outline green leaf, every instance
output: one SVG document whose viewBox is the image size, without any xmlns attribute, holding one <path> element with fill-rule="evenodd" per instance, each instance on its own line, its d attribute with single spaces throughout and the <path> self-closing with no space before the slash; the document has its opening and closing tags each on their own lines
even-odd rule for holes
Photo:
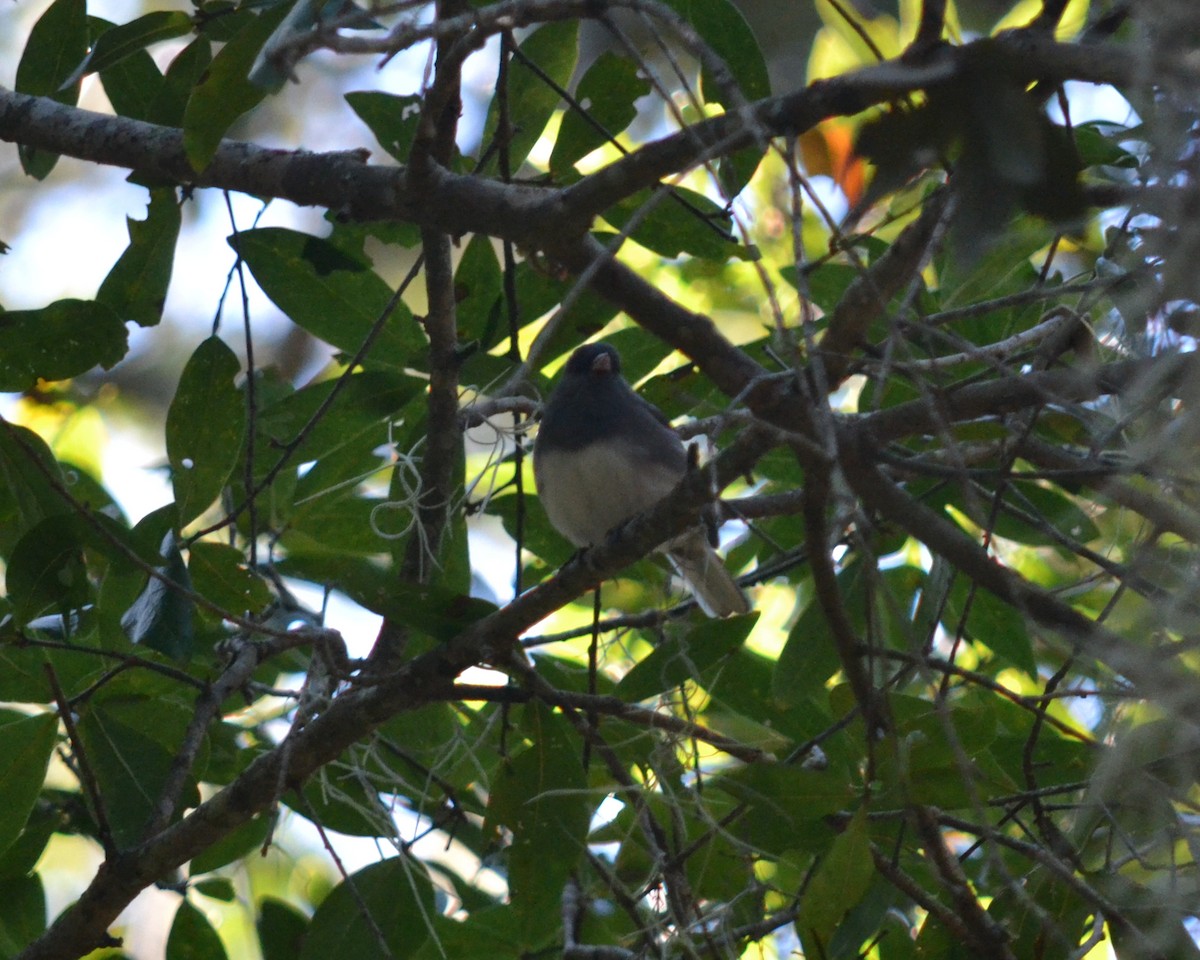
<svg viewBox="0 0 1200 960">
<path fill-rule="evenodd" d="M 236 895 L 232 883 L 228 878 L 212 878 L 196 882 L 193 887 L 197 892 L 205 896 L 225 902 L 234 902 Z"/>
<path fill-rule="evenodd" d="M 425 386 L 425 382 L 417 378 L 381 371 L 370 371 L 335 381 L 327 381 L 306 387 L 263 409 L 258 416 L 258 426 L 267 443 L 278 445 L 290 444 L 318 411 L 324 410 L 323 416 L 307 431 L 292 458 L 295 463 L 320 460 L 351 445 L 366 443 L 373 447 L 387 440 L 386 422 Z M 258 460 L 263 471 L 274 465 L 275 457 L 264 452 Z M 336 389 L 336 399 L 329 400 Z"/>
<path fill-rule="evenodd" d="M 87 53 L 88 35 L 86 0 L 55 0 L 33 26 L 16 71 L 15 88 L 17 92 L 51 98 L 65 104 L 74 105 L 78 100 L 79 84 L 66 82 Z M 26 173 L 40 180 L 49 174 L 57 162 L 58 155 L 21 145 L 18 150 L 22 166 Z M 0 357 L 6 352 L 0 345 Z"/>
<path fill-rule="evenodd" d="M 156 11 L 144 15 L 124 24 L 113 26 L 100 35 L 93 45 L 90 52 L 69 79 L 67 83 L 76 83 L 89 73 L 102 71 L 113 67 L 128 57 L 156 43 L 186 35 L 192 31 L 192 22 L 188 14 L 180 11 Z"/>
<path fill-rule="evenodd" d="M 363 783 L 352 773 L 337 774 L 327 768 L 320 778 L 314 778 L 301 789 L 302 801 L 293 799 L 291 794 L 285 795 L 284 802 L 302 816 L 323 827 L 350 836 L 375 837 L 386 831 L 391 819 L 391 812 L 374 790 Z"/>
<path fill-rule="evenodd" d="M 230 238 L 230 243 L 245 261 L 262 289 L 283 312 L 311 334 L 353 355 L 389 306 L 392 290 L 367 264 L 344 253 L 326 240 L 283 228 L 263 228 L 246 231 Z M 400 369 L 420 364 L 428 342 L 407 308 L 399 302 L 388 318 L 367 359 L 367 364 L 383 364 Z"/>
<path fill-rule="evenodd" d="M 568 174 L 575 163 L 622 132 L 636 118 L 637 112 L 634 101 L 650 92 L 650 83 L 640 76 L 635 63 L 607 51 L 594 63 L 581 80 L 575 94 L 575 100 L 584 108 L 585 115 L 571 108 L 564 115 L 550 160 L 550 171 L 558 177 Z"/>
<path fill-rule="evenodd" d="M 97 294 L 97 301 L 110 307 L 122 320 L 135 322 L 142 327 L 154 326 L 160 322 L 172 272 L 175 250 L 181 222 L 181 212 L 173 189 L 151 189 L 146 220 L 127 219 L 130 243 L 106 277 Z"/>
<path fill-rule="evenodd" d="M 193 877 L 214 871 L 250 853 L 261 849 L 273 825 L 273 818 L 269 815 L 262 815 L 244 823 L 209 846 L 190 862 L 189 873 Z"/>
<path fill-rule="evenodd" d="M 7 851 L 24 828 L 42 786 L 57 737 L 57 718 L 52 714 L 28 716 L 4 710 L 0 715 L 0 794 L 5 800 L 0 806 L 0 853 Z"/>
<path fill-rule="evenodd" d="M 970 593 L 970 606 L 967 616 L 965 633 L 969 639 L 983 643 L 999 656 L 1032 678 L 1037 676 L 1037 665 L 1026 619 L 1020 611 L 986 591 L 978 589 Z M 968 586 L 963 583 L 950 593 L 943 615 L 943 621 L 951 634 L 957 633 L 968 595 Z"/>
<path fill-rule="evenodd" d="M 23 534 L 46 517 L 65 512 L 70 507 L 48 483 L 48 478 L 63 484 L 64 478 L 60 466 L 42 438 L 29 429 L 11 424 L 0 418 L 0 556 L 9 557 L 13 548 Z"/>
<path fill-rule="evenodd" d="M 195 542 L 189 549 L 188 572 L 194 589 L 224 609 L 238 614 L 260 612 L 271 602 L 273 594 L 262 578 L 247 567 L 242 551 L 225 543 L 207 542 Z"/>
<path fill-rule="evenodd" d="M 22 952 L 46 930 L 46 902 L 40 875 L 33 874 L 27 877 L 0 881 L 0 957 L 13 957 Z"/>
<path fill-rule="evenodd" d="M 296 960 L 300 953 L 309 922 L 306 916 L 284 901 L 266 897 L 261 901 L 256 926 L 263 960 Z"/>
<path fill-rule="evenodd" d="M 193 601 L 157 577 L 149 577 L 143 590 L 121 618 L 121 625 L 133 643 L 146 646 L 178 660 L 186 660 L 194 650 Z M 191 584 L 173 529 L 163 537 L 161 552 L 167 563 L 156 568 L 172 583 L 190 590 Z"/>
<path fill-rule="evenodd" d="M 778 658 L 772 681 L 772 696 L 783 705 L 796 706 L 806 698 L 824 687 L 827 682 L 842 666 L 837 651 L 837 645 L 822 605 L 812 596 L 789 633 L 787 641 Z M 853 563 L 837 575 L 844 605 L 848 610 L 861 609 L 865 597 L 861 564 Z"/>
<path fill-rule="evenodd" d="M 869 847 L 867 808 L 862 806 L 850 821 L 846 828 L 835 840 L 810 880 L 802 899 L 800 912 L 795 924 L 807 955 L 821 956 L 821 945 L 827 944 L 846 913 L 860 901 L 870 887 L 875 871 Z"/>
<path fill-rule="evenodd" d="M 692 24 L 703 40 L 725 63 L 745 98 L 751 102 L 769 96 L 770 86 L 766 64 L 754 34 L 736 6 L 728 0 L 667 0 L 668 4 Z M 706 103 L 723 103 L 727 109 L 735 107 L 735 103 L 726 103 L 713 77 L 706 72 L 702 77 L 702 95 Z"/>
<path fill-rule="evenodd" d="M 248 73 L 261 47 L 286 14 L 289 5 L 284 3 L 267 10 L 250 22 L 222 48 L 191 93 L 184 113 L 183 128 L 184 149 L 193 168 L 198 172 L 203 171 L 213 158 L 225 133 L 237 118 L 257 106 L 265 97 L 266 91 L 248 82 Z"/>
<path fill-rule="evenodd" d="M 448 956 L 458 960 L 517 960 L 528 955 L 523 949 L 516 914 L 508 905 L 472 911 L 466 920 L 458 921 L 438 916 L 434 924 L 435 935 L 429 939 L 416 955 L 416 960 L 445 960 Z"/>
<path fill-rule="evenodd" d="M 855 801 L 855 791 L 841 771 L 812 771 L 793 766 L 776 764 L 747 766 L 709 781 L 714 787 L 748 805 L 747 814 L 736 823 L 735 833 L 763 851 L 777 856 L 794 849 L 822 849 L 830 840 L 830 830 L 823 818 L 832 813 L 844 810 Z"/>
<path fill-rule="evenodd" d="M 527 708 L 525 716 L 533 744 L 502 768 L 493 786 L 488 809 L 488 821 L 508 826 L 514 836 L 508 854 L 510 898 L 525 949 L 534 950 L 544 947 L 560 927 L 559 910 L 546 908 L 548 904 L 557 904 L 563 888 L 585 848 L 591 810 L 585 795 L 586 782 L 576 741 L 562 718 L 537 702 Z"/>
<path fill-rule="evenodd" d="M 514 172 L 525 162 L 561 100 L 559 93 L 546 82 L 543 76 L 548 77 L 561 88 L 565 88 L 575 67 L 578 51 L 578 23 L 566 19 L 560 22 L 543 24 L 519 44 L 519 55 L 513 57 L 508 71 L 508 96 L 512 134 L 508 146 L 511 168 Z M 485 150 L 499 136 L 500 106 L 497 98 L 492 98 L 481 142 Z"/>
<path fill-rule="evenodd" d="M 44 519 L 30 529 L 14 548 L 6 572 L 6 587 L 13 604 L 13 614 L 19 624 L 26 624 L 45 613 L 62 613 L 82 607 L 90 599 L 91 590 L 83 560 L 77 522 L 73 515 L 57 514 Z"/>
<path fill-rule="evenodd" d="M 180 528 L 201 515 L 221 493 L 240 457 L 246 422 L 245 398 L 234 382 L 241 366 L 236 356 L 218 337 L 213 336 L 201 343 L 186 364 L 167 415 L 166 440 Z"/>
<path fill-rule="evenodd" d="M 465 339 L 477 341 L 482 350 L 491 350 L 507 332 L 507 324 L 502 322 L 503 308 L 501 301 L 502 275 L 495 249 L 490 238 L 482 234 L 475 234 L 468 243 L 455 270 L 454 287 L 460 333 Z"/>
<path fill-rule="evenodd" d="M 162 92 L 163 78 L 150 55 L 141 51 L 102 73 L 100 77 L 106 95 L 118 115 L 148 122 L 155 122 L 154 106 Z M 152 176 L 134 172 L 128 178 L 129 182 L 150 185 L 154 183 Z"/>
<path fill-rule="evenodd" d="M 356 960 L 383 960 L 386 956 L 363 915 L 365 911 L 382 934 L 393 960 L 406 960 L 428 939 L 431 921 L 435 913 L 432 891 L 422 865 L 403 854 L 366 867 L 335 888 L 316 910 L 299 953 L 299 960 L 325 960 L 337 956 L 352 957 Z"/>
<path fill-rule="evenodd" d="M 185 111 L 194 87 L 198 84 L 212 61 L 211 43 L 208 37 L 202 35 L 197 37 L 175 57 L 167 68 L 162 86 L 155 99 L 151 116 L 152 121 L 168 126 L 179 127 L 183 126 Z"/>
<path fill-rule="evenodd" d="M 681 636 L 670 636 L 649 655 L 635 666 L 616 686 L 615 695 L 631 702 L 643 700 L 679 686 L 689 680 L 700 682 L 702 677 L 743 645 L 758 619 L 757 612 L 726 619 L 705 621 Z"/>
<path fill-rule="evenodd" d="M 676 186 L 670 188 L 670 195 L 663 197 L 654 196 L 655 207 L 645 216 L 641 217 L 641 208 L 653 195 L 651 191 L 642 191 L 621 201 L 604 212 L 604 218 L 615 227 L 624 229 L 635 217 L 640 218 L 630 235 L 635 241 L 663 257 L 674 258 L 684 254 L 719 261 L 746 254 L 746 249 L 738 244 L 731 235 L 732 219 L 728 211 L 703 195 L 686 188 Z"/>
<path fill-rule="evenodd" d="M 399 96 L 379 91 L 356 91 L 345 94 L 345 99 L 355 113 L 369 128 L 385 151 L 400 162 L 406 162 L 420 117 L 421 97 L 414 95 Z"/>
<path fill-rule="evenodd" d="M 1127 127 L 1102 121 L 1090 121 L 1073 127 L 1075 143 L 1082 166 L 1114 166 L 1127 169 L 1133 169 L 1139 166 L 1138 158 L 1120 145 L 1131 138 Z"/>
<path fill-rule="evenodd" d="M 48 805 L 35 805 L 21 833 L 0 856 L 0 880 L 17 879 L 29 875 L 35 867 L 56 829 L 62 827 L 62 819 L 58 811 Z"/>
<path fill-rule="evenodd" d="M 180 904 L 171 927 L 166 946 L 166 960 L 225 960 L 226 952 L 219 936 L 200 910 L 184 899 Z"/>
<path fill-rule="evenodd" d="M 140 840 L 163 786 L 191 716 L 189 708 L 171 698 L 160 678 L 130 677 L 127 673 L 104 688 L 104 695 L 80 710 L 77 729 L 99 788 L 114 839 L 119 847 L 127 847 Z M 187 807 L 199 802 L 195 780 L 189 777 L 180 799 L 180 807 Z M 202 756 L 196 766 L 197 773 L 203 770 Z"/>
<path fill-rule="evenodd" d="M 0 313 L 0 392 L 24 391 L 35 386 L 39 378 L 52 381 L 68 379 L 88 371 L 98 365 L 108 370 L 126 355 L 128 347 L 125 325 L 109 307 L 98 302 L 64 299 L 39 309 Z"/>
</svg>

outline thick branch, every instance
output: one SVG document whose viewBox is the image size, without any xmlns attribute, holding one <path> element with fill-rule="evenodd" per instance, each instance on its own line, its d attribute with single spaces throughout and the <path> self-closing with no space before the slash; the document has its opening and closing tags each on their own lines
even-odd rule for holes
<svg viewBox="0 0 1200 960">
<path fill-rule="evenodd" d="M 400 167 L 367 165 L 364 150 L 320 153 L 268 149 L 244 142 L 224 141 L 204 171 L 194 171 L 184 152 L 182 131 L 122 117 L 109 116 L 0 88 L 0 139 L 98 163 L 119 166 L 165 182 L 220 188 L 327 208 L 354 220 L 406 220 L 450 234 L 485 233 L 540 250 L 584 232 L 593 217 L 614 203 L 717 154 L 727 154 L 771 136 L 795 136 L 830 116 L 852 114 L 932 85 L 954 82 L 961 63 L 972 56 L 973 45 L 939 51 L 926 63 L 914 65 L 895 60 L 828 80 L 697 123 L 681 132 L 649 144 L 561 191 L 510 184 L 433 169 L 420 179 L 419 189 L 410 188 Z M 1019 79 L 1081 80 L 1127 86 L 1135 74 L 1124 52 L 1106 47 L 1058 44 L 1044 37 L 1015 33 L 988 43 L 998 44 L 1013 75 Z"/>
</svg>

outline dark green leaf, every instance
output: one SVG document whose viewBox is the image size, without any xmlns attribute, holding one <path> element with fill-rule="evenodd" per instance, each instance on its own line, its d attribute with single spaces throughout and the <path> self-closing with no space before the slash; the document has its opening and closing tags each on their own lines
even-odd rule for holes
<svg viewBox="0 0 1200 960">
<path fill-rule="evenodd" d="M 181 213 L 173 189 L 152 190 L 145 220 L 126 219 L 131 242 L 104 280 L 97 294 L 97 301 L 110 307 L 122 320 L 135 322 L 142 327 L 155 326 L 160 320 L 172 272 L 175 249 L 181 221 Z"/>
<path fill-rule="evenodd" d="M 117 64 L 107 68 L 99 75 L 106 95 L 118 115 L 151 122 L 155 120 L 154 105 L 163 92 L 164 80 L 161 72 L 148 52 L 139 50 L 124 58 Z M 88 17 L 94 33 L 98 25 L 108 23 L 95 17 Z M 138 179 L 136 174 L 130 176 L 131 183 Z"/>
<path fill-rule="evenodd" d="M 575 92 L 575 98 L 585 113 L 570 108 L 565 114 L 550 159 L 550 172 L 561 178 L 578 161 L 619 134 L 636 118 L 637 110 L 633 102 L 650 91 L 650 83 L 640 76 L 637 67 L 629 60 L 606 51 L 587 71 Z"/>
<path fill-rule="evenodd" d="M 179 127 L 183 125 L 185 111 L 194 87 L 201 79 L 212 60 L 211 43 L 208 37 L 202 35 L 197 37 L 172 60 L 164 76 L 164 82 L 154 102 L 151 119 L 155 122 L 168 126 Z"/>
<path fill-rule="evenodd" d="M 712 51 L 724 60 L 743 97 L 750 102 L 770 95 L 770 85 L 765 61 L 754 34 L 736 6 L 728 0 L 668 0 L 668 4 L 689 21 Z M 702 94 L 707 103 L 722 103 L 728 110 L 737 106 L 736 102 L 726 102 L 727 98 L 718 86 L 715 78 L 705 72 L 702 78 Z"/>
<path fill-rule="evenodd" d="M 821 688 L 841 667 L 835 639 L 821 604 L 813 597 L 807 604 L 789 633 L 787 641 L 778 658 L 772 682 L 772 694 L 780 703 L 796 705 Z M 861 609 L 864 598 L 863 578 L 860 564 L 854 564 L 839 574 L 843 605 L 848 609 Z"/>
<path fill-rule="evenodd" d="M 444 960 L 447 956 L 458 960 L 518 960 L 528 955 L 522 946 L 523 940 L 518 927 L 519 920 L 513 908 L 506 905 L 471 912 L 465 921 L 456 921 L 441 916 L 434 918 L 435 936 L 430 938 L 416 955 L 415 960 Z"/>
<path fill-rule="evenodd" d="M 387 440 L 386 422 L 425 386 L 425 381 L 391 372 L 374 371 L 353 375 L 338 381 L 327 381 L 307 387 L 263 409 L 258 417 L 258 425 L 268 444 L 277 446 L 291 443 L 317 412 L 325 410 L 320 420 L 304 433 L 304 438 L 292 457 L 294 464 L 319 460 L 351 445 L 368 444 L 371 449 Z M 264 452 L 259 461 L 263 471 L 274 464 L 276 457 Z M 329 400 L 336 389 L 336 399 Z"/>
<path fill-rule="evenodd" d="M 82 546 L 75 516 L 66 514 L 58 514 L 40 521 L 15 545 L 6 573 L 6 586 L 13 603 L 13 613 L 19 623 L 26 624 L 44 614 L 61 614 L 80 608 L 89 601 L 91 591 L 82 555 Z"/>
<path fill-rule="evenodd" d="M 208 847 L 190 862 L 190 875 L 196 876 L 216 870 L 254 851 L 260 850 L 271 829 L 273 822 L 271 815 L 262 815 L 243 824 Z"/>
<path fill-rule="evenodd" d="M 219 936 L 199 909 L 185 899 L 181 901 L 170 930 L 166 946 L 166 960 L 225 960 L 226 952 Z"/>
<path fill-rule="evenodd" d="M 833 836 L 823 818 L 832 813 L 843 810 L 854 802 L 854 789 L 843 773 L 834 769 L 826 771 L 812 771 L 786 765 L 753 765 L 709 781 L 711 785 L 747 805 L 747 813 L 736 824 L 737 834 L 769 854 L 778 855 L 790 850 L 815 848 L 823 850 Z"/>
<path fill-rule="evenodd" d="M 415 952 L 429 936 L 429 923 L 434 914 L 432 889 L 421 865 L 405 856 L 400 855 L 369 866 L 353 874 L 348 881 L 339 884 L 321 904 L 313 917 L 299 954 L 299 960 L 325 960 L 337 956 L 353 957 L 357 960 L 382 960 L 386 957 L 371 928 L 363 919 L 364 908 L 383 936 L 393 960 L 404 960 Z"/>
<path fill-rule="evenodd" d="M 326 240 L 282 228 L 264 228 L 242 232 L 229 241 L 246 262 L 263 290 L 294 322 L 322 340 L 353 355 L 388 308 L 393 295 L 389 286 L 366 264 L 345 254 Z M 418 364 L 428 342 L 409 311 L 401 302 L 396 304 L 368 355 L 367 364 L 384 364 L 400 369 Z"/>
<path fill-rule="evenodd" d="M 196 542 L 189 549 L 188 571 L 193 588 L 198 592 L 224 609 L 237 614 L 261 612 L 271 601 L 273 594 L 262 578 L 247 567 L 242 551 L 224 543 Z"/>
<path fill-rule="evenodd" d="M 41 309 L 0 313 L 0 391 L 23 391 L 33 387 L 39 378 L 50 381 L 67 379 L 86 372 L 99 365 L 107 370 L 124 357 L 128 349 L 126 328 L 117 315 L 106 305 L 96 302 L 66 299 L 57 301 Z"/>
<path fill-rule="evenodd" d="M 267 897 L 259 904 L 259 914 L 256 924 L 263 960 L 296 960 L 300 953 L 304 936 L 308 927 L 308 918 L 289 904 L 283 901 Z"/>
<path fill-rule="evenodd" d="M 467 245 L 455 271 L 454 284 L 458 315 L 459 329 L 466 339 L 478 341 L 481 350 L 491 350 L 507 332 L 507 324 L 502 322 L 503 308 L 500 297 L 502 277 L 500 265 L 490 238 L 482 234 L 476 234 Z"/>
<path fill-rule="evenodd" d="M 970 593 L 970 606 L 966 621 L 966 636 L 987 646 L 996 654 L 1031 677 L 1038 675 L 1032 642 L 1025 618 L 1020 611 L 985 591 L 976 589 Z M 944 612 L 944 622 L 951 633 L 956 635 L 961 621 L 961 615 L 967 601 L 968 594 L 965 584 L 952 591 Z"/>
<path fill-rule="evenodd" d="M 266 91 L 250 83 L 247 77 L 250 69 L 263 44 L 282 20 L 288 9 L 288 4 L 280 4 L 260 14 L 242 29 L 221 49 L 191 93 L 183 117 L 184 147 L 192 167 L 199 172 L 208 166 L 226 132 L 236 119 L 256 106 L 265 98 Z"/>
<path fill-rule="evenodd" d="M 106 70 L 118 64 L 127 57 L 155 43 L 186 35 L 192 31 L 191 17 L 180 11 L 155 11 L 144 15 L 124 24 L 113 26 L 100 35 L 90 52 L 67 82 L 75 83 L 88 73 Z"/>
<path fill-rule="evenodd" d="M 363 122 L 368 126 L 382 147 L 394 158 L 406 163 L 420 117 L 421 97 L 414 95 L 400 96 L 378 91 L 349 92 L 345 96 L 346 101 Z"/>
<path fill-rule="evenodd" d="M 353 836 L 374 837 L 385 833 L 391 820 L 391 813 L 374 790 L 366 786 L 353 774 L 337 774 L 329 770 L 320 778 L 315 778 L 302 789 L 302 799 L 293 799 L 293 794 L 285 795 L 285 802 L 303 816 L 325 828 Z"/>
<path fill-rule="evenodd" d="M 173 759 L 173 753 L 148 734 L 159 719 L 154 705 L 142 707 L 140 713 L 142 724 L 131 726 L 101 704 L 82 712 L 77 724 L 79 735 L 98 785 L 115 841 L 120 846 L 128 846 L 140 840 Z"/>
<path fill-rule="evenodd" d="M 241 366 L 237 356 L 215 335 L 201 343 L 186 364 L 167 415 L 166 444 L 178 512 L 178 523 L 181 528 L 203 513 L 220 494 L 240 457 L 246 422 L 245 398 L 234 382 Z"/>
<path fill-rule="evenodd" d="M 449 640 L 477 621 L 495 611 L 495 605 L 485 600 L 443 587 L 438 584 L 423 585 L 410 583 L 397 583 L 389 590 L 369 597 L 351 593 L 352 598 L 369 609 L 387 616 L 400 624 L 405 624 L 439 640 Z"/>
<path fill-rule="evenodd" d="M 1127 128 L 1113 124 L 1093 121 L 1075 126 L 1073 132 L 1080 159 L 1083 166 L 1113 166 L 1130 169 L 1139 166 L 1138 158 L 1123 147 L 1120 143 L 1130 137 Z"/>
<path fill-rule="evenodd" d="M 56 829 L 62 825 L 62 819 L 57 810 L 46 804 L 40 804 L 35 806 L 21 833 L 0 857 L 0 880 L 9 880 L 24 877 L 30 874 L 39 860 Z"/>
<path fill-rule="evenodd" d="M 666 197 L 644 191 L 627 198 L 604 213 L 605 219 L 616 227 L 623 228 L 635 218 L 640 218 L 631 235 L 634 240 L 661 256 L 672 258 L 685 254 L 716 260 L 745 255 L 746 249 L 737 244 L 731 233 L 732 220 L 728 211 L 703 195 L 682 187 L 672 187 Z M 641 209 L 646 202 L 654 202 L 654 208 L 642 218 Z"/>
<path fill-rule="evenodd" d="M 208 897 L 226 902 L 233 902 L 236 896 L 232 883 L 228 878 L 212 878 L 195 883 L 194 889 L 201 894 Z"/>
<path fill-rule="evenodd" d="M 145 588 L 121 618 L 121 625 L 133 643 L 143 645 L 179 660 L 184 660 L 192 653 L 194 642 L 193 601 L 172 588 L 171 583 L 190 590 L 191 582 L 173 531 L 168 531 L 162 542 L 161 551 L 166 563 L 157 569 L 169 583 L 157 577 L 148 578 Z"/>
<path fill-rule="evenodd" d="M 559 911 L 547 909 L 547 904 L 556 904 L 567 881 L 584 850 L 591 811 L 585 796 L 586 784 L 577 743 L 562 718 L 536 702 L 528 707 L 525 714 L 533 744 L 502 768 L 493 787 L 488 810 L 488 820 L 508 827 L 514 836 L 509 851 L 509 885 L 512 907 L 517 916 L 523 946 L 529 951 L 544 947 L 560 927 Z"/>
<path fill-rule="evenodd" d="M 27 428 L 14 425 L 0 419 L 0 556 L 9 557 L 15 544 L 24 533 L 46 517 L 65 512 L 70 507 L 52 487 L 49 480 L 65 483 L 62 471 L 46 443 L 35 433 Z"/>
<path fill-rule="evenodd" d="M 40 875 L 34 874 L 27 877 L 0 880 L 0 957 L 14 957 L 24 951 L 46 929 L 46 902 Z"/>
<path fill-rule="evenodd" d="M 543 79 L 544 74 L 561 88 L 565 88 L 576 65 L 578 24 L 570 19 L 559 22 L 544 24 L 522 41 L 509 66 L 508 79 L 508 98 L 513 133 L 507 145 L 512 170 L 516 171 L 528 157 L 561 100 L 560 94 Z M 499 136 L 500 109 L 497 98 L 493 98 L 485 125 L 482 141 L 485 148 Z M 528 66 L 531 61 L 536 70 Z"/>
<path fill-rule="evenodd" d="M 758 619 L 757 612 L 721 620 L 705 621 L 682 636 L 670 636 L 626 675 L 617 686 L 614 694 L 628 701 L 643 700 L 679 686 L 689 680 L 700 682 L 705 674 L 742 646 Z"/>
<path fill-rule="evenodd" d="M 15 88 L 17 92 L 48 97 L 65 104 L 75 105 L 79 92 L 79 82 L 66 83 L 87 53 L 88 31 L 85 0 L 55 0 L 32 27 L 16 72 Z M 57 163 L 58 155 L 34 148 L 19 146 L 19 154 L 24 171 L 39 180 L 45 178 Z M 0 357 L 6 351 L 0 346 Z"/>
<path fill-rule="evenodd" d="M 57 718 L 52 714 L 28 716 L 4 710 L 0 714 L 0 795 L 5 798 L 0 807 L 0 853 L 7 851 L 24 828 L 42 786 L 57 737 Z"/>
</svg>

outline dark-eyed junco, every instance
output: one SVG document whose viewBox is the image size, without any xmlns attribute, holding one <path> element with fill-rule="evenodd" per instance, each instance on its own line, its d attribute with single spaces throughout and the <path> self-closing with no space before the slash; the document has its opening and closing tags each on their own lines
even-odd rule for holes
<svg viewBox="0 0 1200 960">
<path fill-rule="evenodd" d="M 534 448 L 534 471 L 539 497 L 554 527 L 576 546 L 583 547 L 602 542 L 606 534 L 627 519 L 657 504 L 674 489 L 687 470 L 688 456 L 681 441 L 661 411 L 637 395 L 620 374 L 620 359 L 614 347 L 598 342 L 580 347 L 570 356 L 563 377 L 546 404 Z M 746 599 L 699 526 L 662 546 L 679 575 L 687 582 L 700 605 L 710 616 L 727 616 L 749 610 Z"/>
</svg>

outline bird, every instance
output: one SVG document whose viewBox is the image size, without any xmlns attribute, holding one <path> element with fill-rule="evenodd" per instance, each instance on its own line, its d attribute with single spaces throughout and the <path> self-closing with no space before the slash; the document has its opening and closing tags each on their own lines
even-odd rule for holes
<svg viewBox="0 0 1200 960">
<path fill-rule="evenodd" d="M 585 548 L 602 542 L 608 533 L 628 519 L 656 505 L 673 490 L 688 470 L 688 452 L 663 412 L 635 393 L 621 374 L 621 360 L 615 348 L 605 343 L 589 343 L 575 350 L 566 365 L 564 374 L 544 406 L 533 451 L 534 473 L 538 496 L 553 526 L 576 547 Z M 714 618 L 749 612 L 747 599 L 715 550 L 715 524 L 708 524 L 712 541 L 700 524 L 661 546 L 677 573 L 686 582 L 703 611 Z"/>
</svg>

